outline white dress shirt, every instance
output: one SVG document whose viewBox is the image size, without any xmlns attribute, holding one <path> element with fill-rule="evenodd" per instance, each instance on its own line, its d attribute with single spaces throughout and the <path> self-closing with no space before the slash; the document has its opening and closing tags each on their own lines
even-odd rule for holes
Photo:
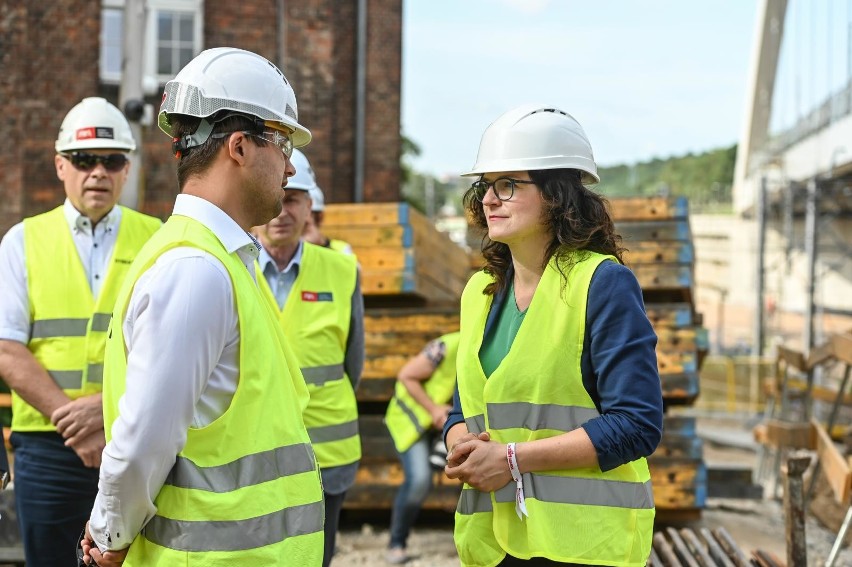
<svg viewBox="0 0 852 567">
<path fill-rule="evenodd" d="M 31 315 L 28 293 L 24 230 L 23 222 L 13 225 L 0 242 L 0 292 L 0 339 L 12 340 L 25 344 L 29 343 L 31 324 Z M 93 227 L 90 219 L 84 216 L 66 199 L 63 206 L 63 212 L 94 298 L 97 298 L 106 276 L 121 220 L 122 214 L 121 208 L 116 206 Z"/>
<path fill-rule="evenodd" d="M 128 305 L 127 315 L 122 323 L 127 354 L 126 390 L 119 402 L 119 416 L 112 428 L 112 438 L 103 452 L 98 493 L 90 521 L 90 532 L 100 550 L 126 548 L 157 511 L 154 501 L 185 443 L 188 429 L 207 425 L 223 414 L 229 405 L 237 386 L 239 342 L 238 318 L 231 280 L 224 265 L 212 255 L 197 248 L 179 247 L 166 252 L 138 279 Z M 204 199 L 182 194 L 177 197 L 173 213 L 195 219 L 211 230 L 230 254 L 236 252 L 253 277 L 260 246 L 222 210 Z"/>
</svg>

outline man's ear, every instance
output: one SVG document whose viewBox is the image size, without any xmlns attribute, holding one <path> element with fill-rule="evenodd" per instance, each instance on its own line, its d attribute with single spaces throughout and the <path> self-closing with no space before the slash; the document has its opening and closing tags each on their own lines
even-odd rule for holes
<svg viewBox="0 0 852 567">
<path fill-rule="evenodd" d="M 241 132 L 233 132 L 228 138 L 227 145 L 229 156 L 241 165 L 245 163 L 245 157 L 247 141 L 247 136 Z"/>
<path fill-rule="evenodd" d="M 55 154 L 55 167 L 57 176 L 59 180 L 64 181 L 66 173 L 65 168 L 68 164 L 67 160 L 58 154 Z"/>
</svg>

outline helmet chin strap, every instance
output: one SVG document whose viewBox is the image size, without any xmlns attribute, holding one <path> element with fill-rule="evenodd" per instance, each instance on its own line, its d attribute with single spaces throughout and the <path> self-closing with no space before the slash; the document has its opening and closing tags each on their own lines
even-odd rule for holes
<svg viewBox="0 0 852 567">
<path fill-rule="evenodd" d="M 209 138 L 214 127 L 214 123 L 210 122 L 206 119 L 201 119 L 199 126 L 192 134 L 188 134 L 180 137 L 174 137 L 172 145 L 173 153 L 178 160 L 190 149 L 204 144 Z"/>
<path fill-rule="evenodd" d="M 216 124 L 234 116 L 240 116 L 250 120 L 254 120 L 256 129 L 262 132 L 264 125 L 264 121 L 258 117 L 236 112 L 227 112 L 218 117 L 214 116 L 202 118 L 199 125 L 193 133 L 178 137 L 173 137 L 172 149 L 175 156 L 178 160 L 193 148 L 202 145 L 209 139 Z"/>
</svg>

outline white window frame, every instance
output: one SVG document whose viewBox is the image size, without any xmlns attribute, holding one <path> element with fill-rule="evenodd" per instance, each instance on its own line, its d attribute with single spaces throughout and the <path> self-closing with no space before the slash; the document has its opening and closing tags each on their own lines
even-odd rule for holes
<svg viewBox="0 0 852 567">
<path fill-rule="evenodd" d="M 193 54 L 199 54 L 203 49 L 204 0 L 146 0 L 146 29 L 144 61 L 144 82 L 146 86 L 156 86 L 156 91 L 174 77 L 171 75 L 161 75 L 157 73 L 157 17 L 160 11 L 191 13 L 194 17 L 193 36 Z M 100 75 L 101 81 L 108 84 L 119 84 L 121 80 L 121 71 L 115 72 L 105 72 L 101 70 Z M 125 0 L 102 0 L 101 4 L 102 10 L 111 9 L 125 10 Z"/>
</svg>

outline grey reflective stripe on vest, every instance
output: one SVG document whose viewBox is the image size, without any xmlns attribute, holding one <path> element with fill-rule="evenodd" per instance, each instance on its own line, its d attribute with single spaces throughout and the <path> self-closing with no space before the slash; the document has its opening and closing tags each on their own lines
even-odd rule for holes
<svg viewBox="0 0 852 567">
<path fill-rule="evenodd" d="M 426 430 L 420 423 L 416 415 L 413 411 L 408 405 L 404 403 L 402 399 L 395 395 L 394 395 L 393 399 L 397 404 L 404 414 L 407 416 L 414 426 L 418 434 L 419 435 L 425 432 Z"/>
<path fill-rule="evenodd" d="M 92 317 L 92 325 L 91 329 L 95 332 L 105 332 L 108 330 L 110 321 L 112 315 L 108 313 L 94 313 Z"/>
<path fill-rule="evenodd" d="M 564 477 L 548 475 L 525 473 L 523 477 L 524 497 L 554 503 L 608 506 L 631 509 L 652 509 L 654 505 L 650 480 L 643 483 L 588 478 Z M 515 502 L 515 483 L 509 483 L 494 493 L 498 503 Z"/>
<path fill-rule="evenodd" d="M 340 424 L 334 425 L 308 428 L 308 434 L 312 443 L 332 442 L 350 438 L 358 434 L 358 420 L 352 420 L 352 421 Z"/>
<path fill-rule="evenodd" d="M 77 319 L 67 318 L 65 319 L 47 319 L 37 320 L 32 323 L 30 337 L 32 339 L 62 337 L 81 337 L 86 336 L 89 319 Z"/>
<path fill-rule="evenodd" d="M 83 372 L 78 370 L 56 371 L 58 370 L 47 370 L 48 374 L 52 377 L 55 383 L 62 389 L 80 389 L 82 386 Z"/>
<path fill-rule="evenodd" d="M 255 549 L 281 542 L 289 538 L 323 531 L 324 502 L 320 501 L 313 503 L 291 507 L 265 515 L 242 520 L 224 521 L 183 521 L 166 518 L 158 515 L 154 516 L 141 532 L 145 538 L 158 545 L 174 550 L 192 552 L 234 551 Z"/>
<path fill-rule="evenodd" d="M 333 364 L 335 365 L 320 366 L 301 368 L 302 374 L 306 383 L 321 386 L 326 382 L 342 379 L 344 376 L 344 369 L 343 364 Z"/>
<path fill-rule="evenodd" d="M 469 432 L 471 433 L 478 434 L 486 430 L 485 425 L 485 420 L 484 415 L 481 414 L 465 418 L 465 423 Z"/>
<path fill-rule="evenodd" d="M 164 484 L 183 488 L 203 490 L 218 493 L 224 493 L 274 480 L 283 477 L 315 470 L 313 454 L 308 444 L 295 444 L 245 456 L 230 463 L 211 467 L 201 467 L 184 457 L 178 457 Z"/>
<path fill-rule="evenodd" d="M 462 489 L 456 511 L 461 514 L 466 515 L 483 512 L 488 512 L 492 511 L 492 504 L 490 494 L 472 488 Z"/>
<path fill-rule="evenodd" d="M 103 383 L 103 374 L 104 364 L 89 364 L 87 368 L 87 374 L 86 378 L 88 383 Z"/>
<path fill-rule="evenodd" d="M 83 372 L 78 370 L 66 370 L 62 371 L 56 370 L 47 370 L 48 374 L 52 377 L 55 383 L 62 389 L 78 389 L 82 388 L 83 382 Z M 103 377 L 103 364 L 88 364 L 87 383 L 102 383 Z"/>
<path fill-rule="evenodd" d="M 568 406 L 552 404 L 536 404 L 525 402 L 515 402 L 511 403 L 487 403 L 488 422 L 491 429 L 524 428 L 530 430 L 550 429 L 566 432 L 576 429 L 589 420 L 601 416 L 594 407 L 590 408 L 575 406 Z"/>
<path fill-rule="evenodd" d="M 528 499 L 533 498 L 543 502 L 582 505 L 608 506 L 629 509 L 650 509 L 654 507 L 651 481 L 640 483 L 599 479 L 566 477 L 526 473 L 523 476 L 524 496 Z M 491 511 L 491 500 L 488 493 L 484 493 L 471 489 L 464 489 L 460 497 L 457 512 L 465 515 L 480 512 Z M 495 498 L 498 503 L 515 503 L 515 483 L 509 483 L 495 492 Z"/>
</svg>

